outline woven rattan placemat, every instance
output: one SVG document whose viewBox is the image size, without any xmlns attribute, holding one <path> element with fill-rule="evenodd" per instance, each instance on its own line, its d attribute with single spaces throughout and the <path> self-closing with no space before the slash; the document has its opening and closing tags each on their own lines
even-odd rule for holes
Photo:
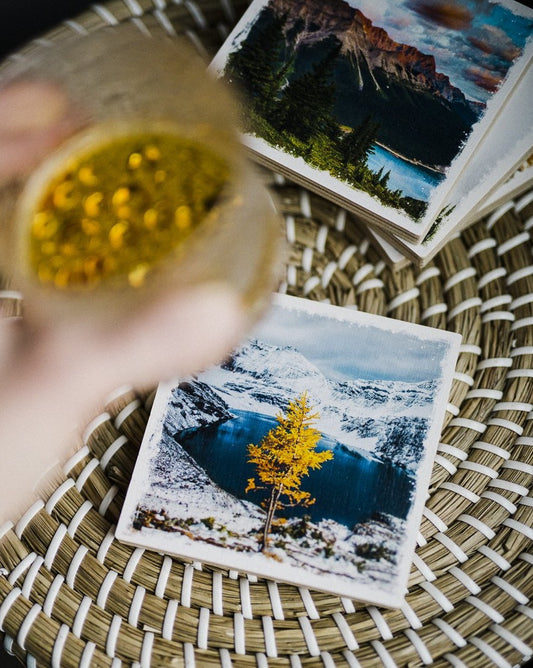
<svg viewBox="0 0 533 668">
<path fill-rule="evenodd" d="M 66 481 L 47 499 L 31 507 L 22 519 L 0 537 L 0 623 L 6 650 L 32 666 L 99 667 L 138 666 L 364 666 L 510 666 L 524 662 L 533 653 L 533 552 L 533 501 L 530 490 L 533 473 L 533 263 L 530 231 L 533 226 L 533 192 L 519 197 L 450 241 L 430 265 L 419 271 L 410 266 L 395 272 L 385 265 L 348 213 L 303 189 L 273 178 L 276 200 L 285 220 L 290 255 L 281 291 L 462 333 L 463 341 L 420 532 L 405 602 L 400 610 L 383 610 L 326 594 L 190 564 L 156 553 L 119 544 L 113 533 L 154 394 L 140 394 L 128 387 L 118 391 L 83 432 L 84 446 L 68 464 Z M 163 0 L 114 0 L 64 24 L 48 37 L 52 41 L 132 18 L 142 28 L 156 22 L 170 32 L 185 33 L 209 58 L 248 3 L 217 0 L 170 2 Z M 21 314 L 21 297 L 0 284 L 0 309 L 5 317 Z"/>
</svg>

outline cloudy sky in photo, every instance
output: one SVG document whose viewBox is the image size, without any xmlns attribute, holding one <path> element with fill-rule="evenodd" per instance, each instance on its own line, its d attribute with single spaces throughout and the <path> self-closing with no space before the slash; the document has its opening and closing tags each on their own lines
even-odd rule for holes
<svg viewBox="0 0 533 668">
<path fill-rule="evenodd" d="M 437 71 L 449 76 L 451 83 L 461 89 L 466 96 L 476 101 L 485 102 L 496 89 L 512 63 L 521 53 L 528 37 L 532 32 L 532 11 L 516 2 L 502 4 L 488 0 L 347 0 L 350 5 L 358 9 L 371 20 L 374 25 L 385 29 L 393 40 L 415 46 L 422 52 L 435 57 Z"/>
</svg>

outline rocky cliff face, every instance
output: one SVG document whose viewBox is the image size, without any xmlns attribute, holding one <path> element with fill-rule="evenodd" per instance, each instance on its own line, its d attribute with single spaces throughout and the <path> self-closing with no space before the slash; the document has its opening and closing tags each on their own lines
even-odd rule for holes
<svg viewBox="0 0 533 668">
<path fill-rule="evenodd" d="M 467 99 L 461 90 L 453 85 L 446 74 L 437 71 L 434 56 L 420 52 L 415 46 L 394 41 L 383 28 L 374 25 L 365 15 L 342 0 L 271 0 L 268 7 L 280 17 L 285 17 L 284 31 L 288 52 L 293 53 L 296 74 L 324 56 L 334 40 L 341 42 L 341 50 L 336 59 L 334 74 L 336 89 L 335 115 L 340 124 L 356 127 L 370 114 L 380 125 L 379 140 L 387 146 L 410 158 L 431 166 L 443 168 L 449 165 L 484 110 L 484 106 Z"/>
</svg>

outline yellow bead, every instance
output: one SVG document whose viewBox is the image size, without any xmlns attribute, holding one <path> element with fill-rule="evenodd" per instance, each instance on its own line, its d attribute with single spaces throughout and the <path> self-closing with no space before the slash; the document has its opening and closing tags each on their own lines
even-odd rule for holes
<svg viewBox="0 0 533 668">
<path fill-rule="evenodd" d="M 86 214 L 91 217 L 95 217 L 99 215 L 100 211 L 100 206 L 103 200 L 104 195 L 100 192 L 96 191 L 90 195 L 85 198 L 83 205 L 84 210 Z"/>
<path fill-rule="evenodd" d="M 136 152 L 129 154 L 128 161 L 128 167 L 131 169 L 137 169 L 141 164 L 143 159 L 141 154 L 137 152 Z"/>
<path fill-rule="evenodd" d="M 38 239 L 46 239 L 51 237 L 56 233 L 59 224 L 57 219 L 53 217 L 50 212 L 37 212 L 34 217 L 32 227 L 32 234 Z"/>
<path fill-rule="evenodd" d="M 129 187 L 120 187 L 113 193 L 112 200 L 112 205 L 115 207 L 122 205 L 129 201 L 131 195 Z"/>
<path fill-rule="evenodd" d="M 152 230 L 157 226 L 158 218 L 158 213 L 156 209 L 151 208 L 146 210 L 144 214 L 143 219 L 144 224 L 147 229 Z"/>
<path fill-rule="evenodd" d="M 124 241 L 124 237 L 128 229 L 128 225 L 126 221 L 120 221 L 111 227 L 108 235 L 109 241 L 112 247 L 116 249 L 122 247 Z"/>
<path fill-rule="evenodd" d="M 72 181 L 63 181 L 53 191 L 52 199 L 54 206 L 60 209 L 65 209 L 72 208 L 75 203 L 75 198 L 72 196 L 74 188 Z"/>
<path fill-rule="evenodd" d="M 191 226 L 192 220 L 192 215 L 190 207 L 185 205 L 181 205 L 176 209 L 175 216 L 175 223 L 179 230 L 184 230 Z"/>
<path fill-rule="evenodd" d="M 161 157 L 161 153 L 158 147 L 157 147 L 153 145 L 148 145 L 145 150 L 144 153 L 147 159 L 151 161 L 156 161 Z"/>
<path fill-rule="evenodd" d="M 154 181 L 157 183 L 161 183 L 165 180 L 167 176 L 167 172 L 164 170 L 157 170 L 154 175 Z"/>
<path fill-rule="evenodd" d="M 88 166 L 84 166 L 79 169 L 78 173 L 78 177 L 81 183 L 88 186 L 93 186 L 97 184 L 98 180 L 93 171 L 92 167 Z"/>
<path fill-rule="evenodd" d="M 82 229 L 84 233 L 88 236 L 94 236 L 98 234 L 100 230 L 100 223 L 96 220 L 87 218 L 83 218 L 81 222 Z"/>
<path fill-rule="evenodd" d="M 136 288 L 140 287 L 144 284 L 147 273 L 149 269 L 149 264 L 143 263 L 136 266 L 133 270 L 128 273 L 128 281 L 131 286 Z"/>
</svg>

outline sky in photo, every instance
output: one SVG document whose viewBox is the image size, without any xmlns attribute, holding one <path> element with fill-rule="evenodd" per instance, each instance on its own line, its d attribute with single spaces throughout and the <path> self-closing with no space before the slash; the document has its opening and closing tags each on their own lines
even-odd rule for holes
<svg viewBox="0 0 533 668">
<path fill-rule="evenodd" d="M 353 7 L 358 9 L 377 26 L 383 28 L 395 41 L 412 45 L 424 53 L 434 55 L 437 71 L 447 75 L 453 85 L 461 89 L 468 98 L 484 103 L 495 90 L 513 62 L 521 53 L 528 37 L 532 34 L 532 11 L 517 3 L 511 3 L 514 10 L 490 0 L 345 0 Z"/>
<path fill-rule="evenodd" d="M 416 334 L 410 326 L 398 322 L 396 331 L 387 330 L 383 319 L 383 327 L 371 325 L 362 325 L 344 320 L 340 321 L 295 309 L 286 309 L 275 306 L 252 334 L 264 342 L 282 347 L 290 345 L 304 355 L 328 377 L 339 379 L 383 379 L 416 382 L 439 378 L 442 374 L 441 366 L 449 346 L 447 341 L 423 338 L 424 328 L 420 328 L 420 335 Z"/>
</svg>

